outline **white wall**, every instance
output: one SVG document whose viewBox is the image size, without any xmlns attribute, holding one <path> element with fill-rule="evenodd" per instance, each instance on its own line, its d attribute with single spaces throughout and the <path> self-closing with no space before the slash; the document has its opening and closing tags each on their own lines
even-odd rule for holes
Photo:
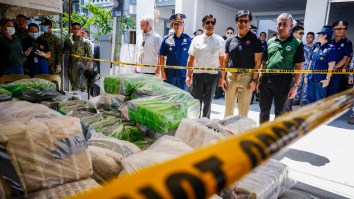
<svg viewBox="0 0 354 199">
<path fill-rule="evenodd" d="M 256 25 L 258 28 L 257 32 L 257 36 L 258 38 L 261 32 L 266 32 L 267 34 L 267 38 L 269 38 L 273 35 L 268 35 L 268 30 L 271 30 L 277 32 L 276 23 L 276 21 L 272 20 L 259 20 L 257 25 Z"/>
<path fill-rule="evenodd" d="M 137 7 L 136 5 L 137 10 L 136 15 L 136 35 L 137 35 L 141 34 L 140 23 L 141 18 L 146 15 L 154 16 L 154 5 L 155 1 L 153 0 L 141 0 L 137 1 Z"/>
<path fill-rule="evenodd" d="M 164 21 L 169 21 L 169 19 L 172 14 L 173 9 L 168 7 L 159 7 L 158 10 L 160 13 L 159 18 L 159 22 L 155 23 L 155 28 L 154 26 L 155 31 L 163 37 L 164 35 Z"/>
<path fill-rule="evenodd" d="M 313 31 L 315 33 L 321 30 L 321 29 L 326 22 L 327 10 L 328 0 L 307 0 L 307 2 L 305 14 L 304 26 L 305 32 Z M 304 36 L 303 41 L 303 42 L 307 42 Z"/>
</svg>

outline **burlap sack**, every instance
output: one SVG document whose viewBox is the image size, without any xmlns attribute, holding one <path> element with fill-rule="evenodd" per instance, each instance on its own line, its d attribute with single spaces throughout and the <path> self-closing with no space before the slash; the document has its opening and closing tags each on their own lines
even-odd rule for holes
<svg viewBox="0 0 354 199">
<path fill-rule="evenodd" d="M 28 195 L 28 199 L 63 199 L 74 196 L 81 193 L 88 191 L 95 188 L 99 188 L 100 186 L 96 181 L 90 178 L 88 178 L 82 180 L 65 184 L 52 188 L 44 190 L 39 191 Z"/>
</svg>

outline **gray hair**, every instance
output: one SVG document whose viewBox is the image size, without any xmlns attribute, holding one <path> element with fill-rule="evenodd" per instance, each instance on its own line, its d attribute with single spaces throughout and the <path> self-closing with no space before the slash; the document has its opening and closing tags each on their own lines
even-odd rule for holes
<svg viewBox="0 0 354 199">
<path fill-rule="evenodd" d="M 295 22 L 294 21 L 293 16 L 291 14 L 287 13 L 283 13 L 279 15 L 277 19 L 278 20 L 280 18 L 288 18 L 291 23 Z"/>
<path fill-rule="evenodd" d="M 150 25 L 152 29 L 154 26 L 154 18 L 153 17 L 149 15 L 144 15 L 146 16 L 143 16 L 141 20 L 144 21 L 148 22 Z"/>
</svg>

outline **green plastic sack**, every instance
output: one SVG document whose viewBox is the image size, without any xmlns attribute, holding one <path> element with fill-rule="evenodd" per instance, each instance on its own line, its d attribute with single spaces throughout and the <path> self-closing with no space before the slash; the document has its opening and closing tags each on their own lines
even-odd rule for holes
<svg viewBox="0 0 354 199">
<path fill-rule="evenodd" d="M 34 78 L 30 79 L 24 79 L 20 80 L 7 84 L 1 84 L 0 87 L 5 89 L 11 92 L 13 97 L 20 98 L 27 101 L 34 102 L 52 99 L 58 95 L 55 83 L 51 82 L 50 81 L 38 78 Z"/>
<path fill-rule="evenodd" d="M 11 101 L 12 99 L 12 93 L 9 91 L 3 88 L 0 88 L 0 102 L 7 101 Z"/>
</svg>

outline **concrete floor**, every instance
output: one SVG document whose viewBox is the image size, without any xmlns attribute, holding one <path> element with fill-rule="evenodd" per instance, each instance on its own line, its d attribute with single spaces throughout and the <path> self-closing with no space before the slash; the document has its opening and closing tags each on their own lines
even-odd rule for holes
<svg viewBox="0 0 354 199">
<path fill-rule="evenodd" d="M 322 125 L 288 147 L 281 151 L 273 157 L 285 164 L 289 167 L 289 177 L 297 182 L 295 186 L 285 192 L 281 198 L 298 198 L 354 198 L 354 160 L 353 156 L 354 148 L 354 125 L 349 125 L 347 122 L 350 112 L 348 111 L 340 117 L 327 124 Z M 224 98 L 213 101 L 211 119 L 222 119 L 224 115 L 225 103 Z M 249 117 L 258 122 L 259 114 L 259 105 L 257 101 L 255 104 L 251 105 L 250 110 Z M 235 109 L 235 114 L 237 114 L 237 105 Z M 300 108 L 299 106 L 295 106 L 294 109 Z M 271 115 L 272 120 L 275 115 Z"/>
</svg>

